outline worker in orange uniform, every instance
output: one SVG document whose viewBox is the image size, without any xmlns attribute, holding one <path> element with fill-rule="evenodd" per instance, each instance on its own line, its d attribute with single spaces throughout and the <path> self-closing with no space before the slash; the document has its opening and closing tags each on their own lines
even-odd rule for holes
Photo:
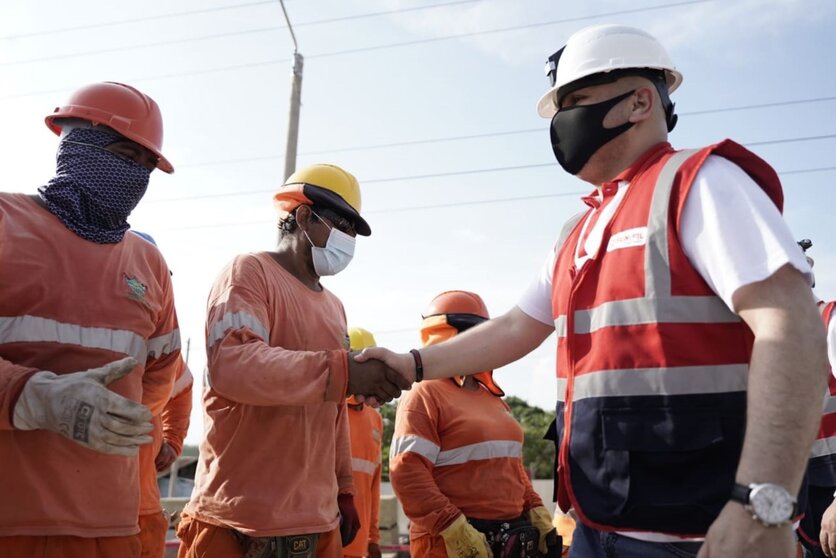
<svg viewBox="0 0 836 558">
<path fill-rule="evenodd" d="M 320 278 L 341 272 L 352 260 L 356 235 L 369 236 L 371 229 L 361 214 L 360 186 L 354 176 L 337 166 L 321 164 L 304 167 L 289 177 L 273 199 L 279 212 L 279 239 L 276 251 L 238 255 L 221 273 L 210 292 L 206 327 L 208 368 L 204 399 L 206 437 L 201 445 L 195 487 L 178 529 L 181 558 L 254 556 L 261 552 L 291 552 L 298 556 L 339 557 L 359 525 L 354 503 L 349 434 L 345 398 L 351 394 L 370 396 L 383 403 L 397 396 L 409 383 L 379 362 L 370 368 L 349 358 L 349 341 L 344 310 L 338 298 L 322 286 Z"/>
<path fill-rule="evenodd" d="M 550 87 L 538 103 L 538 114 L 550 120 L 551 147 L 562 169 L 594 186 L 583 211 L 568 222 L 538 275 L 513 310 L 445 343 L 399 354 L 379 348 L 366 349 L 359 359 L 380 358 L 410 379 L 434 379 L 499 367 L 522 357 L 556 332 L 558 504 L 563 511 L 573 508 L 579 519 L 570 550 L 571 558 L 663 558 L 681 556 L 753 558 L 785 558 L 794 552 L 793 522 L 803 505 L 802 481 L 820 415 L 821 396 L 827 375 L 825 334 L 810 291 L 811 271 L 782 217 L 783 196 L 779 176 L 766 162 L 730 139 L 696 150 L 676 151 L 667 140 L 678 120 L 670 97 L 682 83 L 682 75 L 660 42 L 640 28 L 607 24 L 578 30 L 546 63 Z"/>
<path fill-rule="evenodd" d="M 350 558 L 381 558 L 379 525 L 382 442 L 383 424 L 380 412 L 351 396 L 346 401 L 351 441 L 351 451 L 354 488 L 354 502 L 358 512 L 360 525 L 353 542 L 343 548 L 344 556 Z M 364 328 L 352 327 L 348 329 L 351 350 L 356 351 L 376 346 L 373 334 Z"/>
<path fill-rule="evenodd" d="M 180 358 L 175 375 L 175 381 L 171 395 L 160 415 L 153 417 L 152 443 L 141 446 L 139 453 L 140 485 L 140 498 L 139 521 L 141 550 L 141 558 L 163 558 L 165 551 L 165 542 L 170 523 L 168 515 L 161 507 L 157 473 L 168 468 L 181 453 L 184 439 L 188 431 L 192 406 L 192 393 L 193 377 L 184 360 Z M 134 230 L 132 231 L 156 247 L 156 242 L 150 234 Z"/>
<path fill-rule="evenodd" d="M 494 380 L 492 370 L 476 374 L 420 383 L 399 401 L 390 455 L 390 476 L 393 487 L 410 522 L 410 552 L 412 556 L 464 558 L 524 558 L 545 555 L 559 557 L 560 548 L 550 514 L 533 487 L 522 463 L 523 430 L 502 398 L 504 393 Z M 431 300 L 422 322 L 421 339 L 424 346 L 437 344 L 489 319 L 487 308 L 478 294 L 465 291 L 447 291 Z"/>
<path fill-rule="evenodd" d="M 828 356 L 831 373 L 828 377 L 818 434 L 812 449 L 807 471 L 808 483 L 807 507 L 797 530 L 798 539 L 804 548 L 804 558 L 816 558 L 836 556 L 836 481 L 836 378 L 833 365 L 836 361 L 836 324 L 833 319 L 836 302 L 827 303 L 816 298 L 827 334 Z M 798 242 L 811 269 L 814 265 L 814 261 L 806 252 L 813 244 L 808 238 Z"/>
<path fill-rule="evenodd" d="M 160 413 L 170 396 L 180 358 L 180 340 L 168 267 L 157 249 L 137 235 L 128 234 L 128 216 L 144 195 L 152 170 L 174 171 L 162 154 L 163 125 L 159 108 L 151 98 L 131 86 L 107 82 L 82 87 L 45 119 L 49 129 L 60 135 L 55 176 L 34 195 L 0 193 L 0 419 L 0 499 L 0 556 L 36 556 L 136 558 L 140 551 L 137 522 L 140 492 L 137 453 L 140 445 L 151 443 L 152 417 Z"/>
</svg>

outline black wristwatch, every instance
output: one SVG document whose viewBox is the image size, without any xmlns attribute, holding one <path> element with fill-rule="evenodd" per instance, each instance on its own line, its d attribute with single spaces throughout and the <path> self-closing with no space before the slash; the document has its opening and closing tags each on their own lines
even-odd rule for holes
<svg viewBox="0 0 836 558">
<path fill-rule="evenodd" d="M 751 513 L 753 518 L 768 526 L 779 526 L 789 524 L 797 514 L 797 500 L 783 487 L 776 484 L 767 483 L 746 485 L 735 483 L 730 499 L 744 505 L 745 509 Z"/>
</svg>

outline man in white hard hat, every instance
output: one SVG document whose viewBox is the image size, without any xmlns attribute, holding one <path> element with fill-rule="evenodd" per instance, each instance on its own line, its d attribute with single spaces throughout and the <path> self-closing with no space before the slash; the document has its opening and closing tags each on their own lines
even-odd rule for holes
<svg viewBox="0 0 836 558">
<path fill-rule="evenodd" d="M 435 378 L 498 368 L 530 352 L 556 330 L 558 342 L 557 380 L 558 503 L 564 511 L 573 507 L 579 519 L 570 554 L 573 558 L 698 556 L 786 558 L 795 552 L 791 525 L 797 515 L 799 491 L 820 410 L 827 367 L 824 333 L 809 287 L 811 272 L 781 216 L 783 197 L 777 173 L 760 158 L 730 140 L 694 151 L 675 151 L 666 140 L 677 121 L 669 96 L 683 80 L 657 39 L 639 29 L 617 25 L 599 25 L 578 31 L 549 60 L 547 71 L 552 85 L 537 105 L 540 115 L 551 119 L 552 147 L 562 168 L 595 186 L 585 211 L 569 222 L 537 278 L 512 310 L 445 343 L 402 354 L 367 348 L 365 357 L 381 358 L 410 378 Z"/>
</svg>

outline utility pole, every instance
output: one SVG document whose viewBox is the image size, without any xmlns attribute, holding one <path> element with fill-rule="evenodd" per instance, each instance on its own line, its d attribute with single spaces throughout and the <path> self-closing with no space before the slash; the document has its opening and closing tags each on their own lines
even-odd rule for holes
<svg viewBox="0 0 836 558">
<path fill-rule="evenodd" d="M 295 171 L 296 163 L 299 123 L 300 108 L 301 104 L 301 87 L 303 68 L 303 57 L 298 51 L 298 45 L 286 10 L 284 4 L 284 0 L 279 0 L 294 44 L 291 95 L 287 134 L 284 175 L 284 180 L 288 177 Z"/>
</svg>

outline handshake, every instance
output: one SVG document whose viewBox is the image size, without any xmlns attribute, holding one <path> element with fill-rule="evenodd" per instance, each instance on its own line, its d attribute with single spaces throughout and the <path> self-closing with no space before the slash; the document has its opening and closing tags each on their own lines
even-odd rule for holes
<svg viewBox="0 0 836 558">
<path fill-rule="evenodd" d="M 348 380 L 347 395 L 353 395 L 368 404 L 375 407 L 399 397 L 402 391 L 410 388 L 415 379 L 415 363 L 411 354 L 398 354 L 381 347 L 373 347 L 357 351 L 350 351 L 348 357 Z"/>
</svg>

